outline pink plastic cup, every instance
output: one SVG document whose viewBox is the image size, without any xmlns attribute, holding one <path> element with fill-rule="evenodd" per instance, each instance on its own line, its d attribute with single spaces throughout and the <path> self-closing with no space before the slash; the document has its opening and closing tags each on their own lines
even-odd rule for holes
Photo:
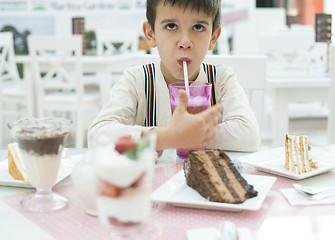
<svg viewBox="0 0 335 240">
<path fill-rule="evenodd" d="M 208 83 L 204 82 L 193 82 L 189 84 L 189 94 L 190 92 L 189 98 L 188 105 L 187 109 L 189 113 L 195 114 L 200 112 L 210 107 L 211 89 L 212 85 Z M 185 82 L 176 82 L 169 84 L 170 103 L 171 105 L 172 115 L 179 102 L 179 90 L 185 90 Z M 189 150 L 198 150 L 205 149 L 206 145 L 202 147 L 197 149 L 177 149 L 177 155 L 181 160 L 185 160 L 187 158 L 186 155 Z"/>
</svg>

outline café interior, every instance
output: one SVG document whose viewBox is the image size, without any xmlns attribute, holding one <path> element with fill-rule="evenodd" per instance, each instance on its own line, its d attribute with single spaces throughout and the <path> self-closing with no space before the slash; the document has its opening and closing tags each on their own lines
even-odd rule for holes
<svg viewBox="0 0 335 240">
<path fill-rule="evenodd" d="M 195 200 L 184 201 L 183 196 L 170 193 L 178 190 L 176 173 L 183 170 L 184 163 L 176 156 L 176 150 L 165 151 L 162 156 L 155 160 L 151 198 L 153 205 L 150 218 L 135 239 L 227 239 L 215 236 L 227 225 L 237 231 L 240 239 L 332 239 L 335 210 L 335 195 L 313 201 L 295 191 L 291 184 L 298 183 L 305 186 L 329 188 L 335 184 L 335 126 L 335 2 L 331 0 L 221 0 L 221 34 L 213 50 L 209 51 L 204 61 L 213 64 L 226 64 L 235 71 L 239 82 L 244 89 L 257 120 L 261 137 L 261 143 L 258 151 L 254 153 L 228 151 L 228 155 L 242 173 L 247 175 L 259 191 L 254 203 L 248 200 L 241 205 L 227 204 L 223 206 Z M 93 120 L 110 98 L 110 91 L 117 82 L 122 80 L 123 71 L 131 67 L 159 61 L 158 49 L 149 47 L 142 30 L 142 25 L 145 20 L 146 0 L 82 0 L 42 1 L 28 0 L 0 1 L 0 211 L 8 213 L 0 217 L 0 235 L 7 239 L 18 239 L 23 237 L 45 239 L 111 239 L 99 222 L 90 198 L 94 187 L 90 181 L 92 166 L 87 161 L 93 154 L 88 146 L 88 130 Z M 17 120 L 25 117 L 32 118 L 54 117 L 67 119 L 72 122 L 68 135 L 65 140 L 63 158 L 67 159 L 64 175 L 54 185 L 54 191 L 69 198 L 67 208 L 49 213 L 38 213 L 24 210 L 19 201 L 34 189 L 27 183 L 18 183 L 7 174 L 8 145 L 16 141 L 9 126 Z M 286 133 L 299 136 L 307 136 L 311 151 L 310 155 L 321 163 L 319 169 L 305 177 L 287 173 L 278 165 L 268 166 L 264 158 L 271 162 L 284 157 Z M 42 81 L 55 81 L 51 88 Z M 68 51 L 67 54 L 56 56 L 57 52 Z M 17 224 L 23 229 L 18 231 L 13 228 Z"/>
</svg>

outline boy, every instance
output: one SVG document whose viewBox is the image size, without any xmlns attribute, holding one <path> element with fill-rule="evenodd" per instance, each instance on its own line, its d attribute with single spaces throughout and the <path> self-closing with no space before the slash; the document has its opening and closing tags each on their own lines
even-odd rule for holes
<svg viewBox="0 0 335 240">
<path fill-rule="evenodd" d="M 184 80 L 183 69 L 183 61 L 187 62 L 189 81 L 204 82 L 210 81 L 206 76 L 206 69 L 202 63 L 208 50 L 213 50 L 221 31 L 219 23 L 220 19 L 221 5 L 220 0 L 147 0 L 147 17 L 148 21 L 143 23 L 143 31 L 150 47 L 157 47 L 161 61 L 150 65 L 131 68 L 125 72 L 123 78 L 114 85 L 111 92 L 111 100 L 101 111 L 91 126 L 89 132 L 89 138 L 98 136 L 102 134 L 107 134 L 114 137 L 126 134 L 139 135 L 144 131 L 154 126 L 152 130 L 157 133 L 157 150 L 163 150 L 169 148 L 190 148 L 204 146 L 208 148 L 218 148 L 227 150 L 248 151 L 254 151 L 258 149 L 260 138 L 257 123 L 244 92 L 231 69 L 224 66 L 214 66 L 216 80 L 213 80 L 215 86 L 213 91 L 217 104 L 209 109 L 198 114 L 188 114 L 186 110 L 188 98 L 185 92 L 180 90 L 180 102 L 172 117 L 170 108 L 168 84 Z M 154 94 L 145 89 L 146 84 L 151 84 L 147 80 L 151 75 L 154 80 L 152 86 L 155 90 Z M 152 99 L 154 113 L 149 112 L 148 104 Z M 153 95 L 156 97 L 148 100 L 147 96 Z M 154 123 L 148 125 L 148 121 Z"/>
</svg>

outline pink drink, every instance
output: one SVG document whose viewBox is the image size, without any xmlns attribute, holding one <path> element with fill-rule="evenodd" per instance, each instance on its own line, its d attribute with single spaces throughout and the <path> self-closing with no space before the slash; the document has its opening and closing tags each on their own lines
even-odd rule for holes
<svg viewBox="0 0 335 240">
<path fill-rule="evenodd" d="M 203 82 L 192 82 L 189 86 L 190 95 L 187 109 L 189 113 L 195 114 L 200 112 L 210 107 L 211 89 L 211 84 Z M 172 115 L 179 102 L 179 89 L 185 89 L 184 82 L 176 82 L 169 85 L 170 100 Z M 189 150 L 198 150 L 205 149 L 206 146 L 195 149 L 177 149 L 177 155 L 180 159 L 184 160 L 187 158 L 186 155 Z"/>
</svg>

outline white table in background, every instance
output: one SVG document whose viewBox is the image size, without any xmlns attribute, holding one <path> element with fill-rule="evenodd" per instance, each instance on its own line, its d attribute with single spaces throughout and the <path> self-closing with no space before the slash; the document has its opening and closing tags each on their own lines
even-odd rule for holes
<svg viewBox="0 0 335 240">
<path fill-rule="evenodd" d="M 330 79 L 329 77 L 267 77 L 267 88 L 270 92 L 271 97 L 272 101 L 273 110 L 272 115 L 272 140 L 273 146 L 284 146 L 285 140 L 285 135 L 289 130 L 289 121 L 288 106 L 291 101 L 323 101 L 328 102 L 329 95 Z"/>
</svg>

